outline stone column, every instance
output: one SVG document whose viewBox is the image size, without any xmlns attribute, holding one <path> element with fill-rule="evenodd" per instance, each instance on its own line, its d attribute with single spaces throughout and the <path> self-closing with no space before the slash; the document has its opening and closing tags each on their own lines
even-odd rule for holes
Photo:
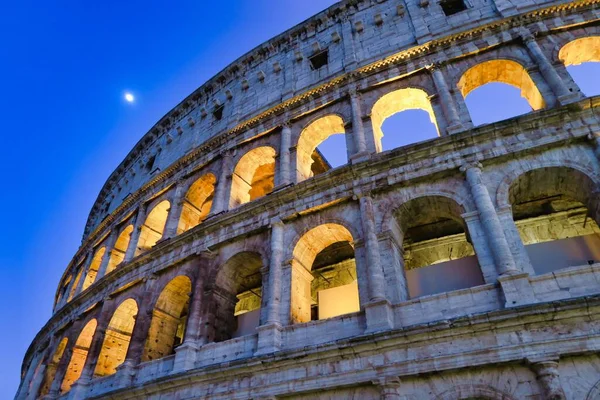
<svg viewBox="0 0 600 400">
<path fill-rule="evenodd" d="M 282 268 L 284 253 L 284 225 L 281 220 L 277 219 L 271 222 L 271 251 L 269 265 L 267 291 L 266 295 L 267 303 L 266 321 L 258 329 L 258 348 L 256 354 L 264 354 L 271 353 L 280 349 L 281 345 L 281 327 L 280 314 L 282 278 Z"/>
<path fill-rule="evenodd" d="M 73 286 L 79 282 L 76 282 L 78 272 L 78 268 L 77 267 L 73 269 L 72 278 L 66 289 L 64 293 L 57 303 L 53 311 L 55 311 L 61 308 L 68 303 L 71 291 L 73 290 Z"/>
<path fill-rule="evenodd" d="M 459 116 L 456 105 L 442 72 L 439 64 L 433 64 L 427 67 L 428 71 L 431 73 L 437 92 L 439 96 L 444 116 L 445 116 L 448 128 L 447 129 L 450 134 L 458 132 L 464 129 Z"/>
<path fill-rule="evenodd" d="M 165 227 L 165 232 L 163 236 L 163 240 L 172 238 L 178 235 L 177 233 L 179 222 L 183 208 L 183 204 L 187 189 L 181 182 L 176 182 L 177 187 L 173 196 L 170 200 L 170 208 L 166 222 Z"/>
<path fill-rule="evenodd" d="M 56 371 L 53 382 L 51 384 L 48 394 L 45 398 L 50 399 L 54 399 L 59 396 L 61 387 L 69 365 L 77 339 L 83 328 L 82 324 L 82 320 L 77 320 L 70 329 L 70 336 L 69 334 L 67 345 L 59 362 Z"/>
<path fill-rule="evenodd" d="M 368 287 L 369 302 L 385 300 L 385 293 L 384 278 L 379 255 L 378 241 L 376 233 L 374 212 L 373 207 L 373 202 L 371 197 L 367 195 L 359 195 L 359 201 L 362 227 L 365 243 L 368 267 L 368 274 L 369 278 Z"/>
<path fill-rule="evenodd" d="M 539 384 L 542 390 L 544 400 L 565 400 L 566 396 L 561 384 L 559 377 L 558 365 L 558 361 L 542 361 L 531 363 L 531 368 L 535 373 Z"/>
<path fill-rule="evenodd" d="M 397 377 L 383 377 L 379 379 L 372 383 L 380 388 L 381 395 L 380 399 L 385 400 L 399 400 L 401 399 L 399 390 L 400 386 L 400 379 Z"/>
<path fill-rule="evenodd" d="M 227 194 L 228 185 L 232 171 L 231 163 L 232 155 L 230 152 L 224 152 L 220 155 L 222 159 L 220 173 L 216 187 L 214 199 L 210 214 L 215 215 L 225 211 L 229 208 L 229 200 Z"/>
<path fill-rule="evenodd" d="M 469 163 L 460 168 L 466 175 L 470 190 L 480 216 L 480 221 L 483 227 L 499 275 L 498 280 L 502 288 L 506 308 L 535 303 L 535 295 L 529 281 L 529 274 L 518 270 L 497 213 L 486 186 L 482 183 L 482 166 L 478 163 Z"/>
<path fill-rule="evenodd" d="M 490 195 L 482 180 L 482 166 L 478 163 L 469 163 L 460 168 L 465 173 L 469 187 L 478 211 L 480 215 L 480 219 L 489 242 L 496 266 L 499 275 L 519 273 L 516 266 Z"/>
<path fill-rule="evenodd" d="M 353 160 L 358 159 L 355 161 L 362 161 L 367 153 L 368 153 L 367 148 L 365 135 L 362 118 L 362 112 L 360 104 L 360 97 L 355 87 L 349 90 L 349 95 L 352 111 L 352 130 L 356 151 L 352 158 Z"/>
<path fill-rule="evenodd" d="M 113 302 L 109 300 L 106 300 L 103 305 L 98 319 L 96 331 L 95 332 L 79 379 L 74 383 L 71 389 L 71 394 L 72 398 L 85 398 L 88 386 L 93 378 L 98 359 L 103 346 L 107 328 L 114 311 Z"/>
<path fill-rule="evenodd" d="M 210 269 L 199 264 L 196 268 L 197 273 L 193 284 L 189 307 L 189 311 L 183 343 L 175 349 L 175 362 L 174 369 L 178 371 L 183 371 L 193 368 L 196 361 L 196 355 L 201 346 L 206 343 L 205 335 L 207 319 L 210 307 L 205 296 L 205 278 L 201 272 Z M 205 252 L 200 257 L 198 263 L 207 262 L 215 258 L 217 254 Z"/>
<path fill-rule="evenodd" d="M 368 277 L 368 293 L 369 303 L 365 305 L 365 309 L 367 324 L 367 332 L 372 332 L 390 329 L 394 326 L 394 318 L 390 303 L 386 296 L 385 280 L 379 254 L 379 247 L 378 238 L 376 232 L 373 200 L 369 195 L 359 194 L 359 200 L 361 221 L 363 232 L 366 253 Z"/>
<path fill-rule="evenodd" d="M 533 35 L 526 29 L 522 27 L 520 34 L 521 37 L 528 50 L 529 54 L 538 66 L 542 75 L 552 90 L 560 104 L 566 104 L 577 100 L 577 94 L 571 92 L 539 46 Z"/>
<path fill-rule="evenodd" d="M 87 275 L 89 271 L 89 267 L 90 267 L 93 255 L 93 249 L 89 250 L 87 254 L 85 259 L 84 264 L 81 265 L 82 271 L 82 273 L 78 282 L 77 283 L 77 287 L 76 289 L 73 297 L 77 296 L 81 292 Z"/>
<path fill-rule="evenodd" d="M 155 293 L 157 279 L 156 275 L 152 275 L 145 281 L 144 294 L 140 303 L 140 308 L 135 318 L 135 322 L 126 356 L 124 361 L 121 365 L 117 367 L 118 383 L 119 387 L 127 387 L 131 385 L 135 376 L 135 368 L 141 363 L 152 319 L 154 306 L 153 298 Z"/>
<path fill-rule="evenodd" d="M 131 261 L 135 256 L 136 250 L 140 236 L 143 224 L 145 223 L 146 211 L 146 204 L 140 204 L 140 205 L 133 223 L 133 230 L 131 234 L 130 239 L 124 258 L 123 263 L 127 263 Z"/>
<path fill-rule="evenodd" d="M 32 399 L 36 398 L 41 386 L 42 381 L 39 376 L 43 376 L 45 372 L 44 365 L 48 363 L 48 358 L 51 351 L 51 346 L 47 347 L 46 352 L 41 352 L 39 353 L 31 359 L 28 369 L 20 384 L 15 400 Z M 40 366 L 38 370 L 38 365 Z"/>
<path fill-rule="evenodd" d="M 280 141 L 279 168 L 279 186 L 283 187 L 291 184 L 291 160 L 290 156 L 291 138 L 291 134 L 292 134 L 290 125 L 287 123 L 282 126 Z"/>
<path fill-rule="evenodd" d="M 485 283 L 489 284 L 497 282 L 498 274 L 492 253 L 489 247 L 488 241 L 480 220 L 480 214 L 477 210 L 473 212 L 465 213 L 461 215 L 467 227 L 471 245 L 473 246 Z"/>
<path fill-rule="evenodd" d="M 111 256 L 114 247 L 118 237 L 118 231 L 115 227 L 111 232 L 108 238 L 106 243 L 105 248 L 106 249 L 101 261 L 97 275 L 96 280 L 97 281 L 107 274 L 106 273 Z"/>
</svg>

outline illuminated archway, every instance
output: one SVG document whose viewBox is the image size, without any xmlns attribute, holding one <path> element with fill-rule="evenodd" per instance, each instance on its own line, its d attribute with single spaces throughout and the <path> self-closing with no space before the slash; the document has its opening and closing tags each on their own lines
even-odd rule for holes
<svg viewBox="0 0 600 400">
<path fill-rule="evenodd" d="M 69 391 L 71 387 L 79 378 L 83 370 L 97 325 L 97 320 L 91 319 L 82 330 L 75 343 L 66 373 L 61 384 L 61 392 L 65 392 Z"/>
<path fill-rule="evenodd" d="M 275 161 L 276 152 L 272 147 L 264 146 L 251 150 L 240 159 L 235 168 L 232 177 L 232 183 L 230 201 L 230 209 L 267 195 L 274 189 Z"/>
<path fill-rule="evenodd" d="M 178 234 L 182 233 L 196 226 L 206 219 L 210 212 L 213 200 L 216 180 L 215 176 L 209 173 L 203 176 L 194 182 L 189 189 L 184 199 L 181 216 L 178 227 Z"/>
<path fill-rule="evenodd" d="M 396 221 L 402 233 L 401 245 L 409 298 L 414 298 L 482 285 L 484 281 L 473 246 L 468 240 L 463 220 L 461 216 L 466 211 L 460 205 L 450 198 L 441 196 L 428 196 L 413 199 L 403 204 L 395 213 Z"/>
<path fill-rule="evenodd" d="M 573 79 L 584 93 L 589 96 L 600 94 L 600 83 L 598 83 L 598 74 L 600 74 L 600 36 L 592 36 L 574 40 L 563 46 L 559 52 L 559 59 L 563 62 Z"/>
<path fill-rule="evenodd" d="M 44 372 L 44 376 L 43 381 L 38 394 L 39 397 L 42 397 L 48 394 L 55 377 L 57 367 L 61 360 L 68 342 L 68 338 L 64 337 L 59 343 L 51 359 L 49 359 Z"/>
<path fill-rule="evenodd" d="M 133 225 L 129 225 L 125 227 L 119 235 L 112 250 L 107 268 L 106 275 L 116 269 L 117 266 L 123 262 L 130 241 L 131 235 L 133 231 Z"/>
<path fill-rule="evenodd" d="M 382 127 L 385 121 L 396 114 L 409 110 L 421 110 L 427 113 L 431 122 L 435 128 L 436 136 L 439 136 L 439 131 L 433 109 L 428 95 L 424 90 L 415 88 L 406 88 L 391 92 L 381 97 L 374 105 L 371 112 L 371 118 L 376 145 L 378 151 L 385 150 L 382 141 L 384 134 Z M 412 140 L 413 142 L 431 138 L 414 132 L 409 133 L 417 135 L 418 140 Z"/>
<path fill-rule="evenodd" d="M 588 176 L 577 170 L 566 167 L 551 167 L 535 169 L 524 173 L 512 182 L 509 191 L 509 200 L 512 207 L 513 217 L 531 264 L 536 274 L 550 273 L 563 268 L 600 262 L 600 229 L 598 225 L 598 201 L 595 196 L 596 186 Z"/>
<path fill-rule="evenodd" d="M 189 278 L 185 276 L 178 276 L 169 282 L 165 287 L 161 293 L 152 312 L 152 318 L 143 354 L 142 361 L 147 361 L 161 358 L 173 354 L 174 348 L 183 342 L 187 321 L 190 295 L 192 288 L 192 284 Z"/>
<path fill-rule="evenodd" d="M 298 141 L 297 150 L 297 169 L 298 181 L 302 181 L 311 177 L 327 171 L 330 167 L 328 162 L 323 157 L 321 153 L 317 151 L 317 147 L 331 136 L 338 134 L 345 134 L 344 122 L 341 117 L 334 115 L 327 115 L 316 120 L 309 124 L 301 133 Z M 343 150 L 346 154 L 346 149 Z"/>
<path fill-rule="evenodd" d="M 116 373 L 116 368 L 124 362 L 130 342 L 138 311 L 138 307 L 136 301 L 132 299 L 127 299 L 119 305 L 112 317 L 106 330 L 102 348 L 98 357 L 95 370 L 93 375 L 100 377 Z"/>
<path fill-rule="evenodd" d="M 97 278 L 98 272 L 103 258 L 107 248 L 103 247 L 96 251 L 93 257 L 89 267 L 88 272 L 85 279 L 82 287 L 82 291 L 86 290 L 89 286 L 93 284 Z"/>
<path fill-rule="evenodd" d="M 311 320 L 331 318 L 336 316 L 359 311 L 360 308 L 352 234 L 343 226 L 332 222 L 317 226 L 305 233 L 296 244 L 293 251 L 292 268 L 291 318 L 293 323 L 306 322 Z"/>
<path fill-rule="evenodd" d="M 164 233 L 164 230 L 170 207 L 169 201 L 165 200 L 158 204 L 151 210 L 142 226 L 136 250 L 136 255 L 140 254 L 152 248 L 162 237 Z"/>
<path fill-rule="evenodd" d="M 215 280 L 217 291 L 213 297 L 216 311 L 215 332 L 215 341 L 221 341 L 254 333 L 260 322 L 260 316 L 262 289 L 262 278 L 261 269 L 263 265 L 260 254 L 248 251 L 239 253 L 229 258 L 218 271 Z"/>
<path fill-rule="evenodd" d="M 538 110 L 545 107 L 545 102 L 540 91 L 524 67 L 515 61 L 503 59 L 482 62 L 472 67 L 464 73 L 458 83 L 458 88 L 465 99 L 475 90 L 491 83 L 505 84 L 520 91 L 520 95 L 526 100 L 531 109 L 521 109 L 521 111 L 514 111 L 515 115 L 504 115 L 501 117 L 495 116 L 491 118 L 479 118 L 488 122 L 495 122 L 500 119 L 504 119 L 528 112 L 532 110 Z M 500 108 L 498 104 L 492 101 L 486 102 L 486 114 L 493 114 L 493 111 Z M 470 108 L 474 121 L 478 116 L 473 114 L 475 107 L 472 103 Z M 497 97 L 488 97 L 497 102 Z M 517 97 L 516 105 L 521 100 Z M 511 94 L 503 94 L 510 98 Z"/>
</svg>

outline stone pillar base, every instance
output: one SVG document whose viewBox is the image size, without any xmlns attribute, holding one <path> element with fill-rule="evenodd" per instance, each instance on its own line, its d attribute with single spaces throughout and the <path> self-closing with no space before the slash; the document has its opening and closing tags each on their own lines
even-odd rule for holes
<svg viewBox="0 0 600 400">
<path fill-rule="evenodd" d="M 465 128 L 462 124 L 458 124 L 456 125 L 452 125 L 447 127 L 447 131 L 449 135 L 451 135 L 456 134 L 465 130 Z"/>
<path fill-rule="evenodd" d="M 74 383 L 71 387 L 69 391 L 64 398 L 68 400 L 78 400 L 87 398 L 87 394 L 90 383 L 89 379 L 82 380 L 81 378 Z"/>
<path fill-rule="evenodd" d="M 502 289 L 505 300 L 505 307 L 508 308 L 532 304 L 537 302 L 530 283 L 528 273 L 516 273 L 512 274 L 507 274 L 501 275 L 498 279 Z"/>
<path fill-rule="evenodd" d="M 202 345 L 194 342 L 189 343 L 184 342 L 184 343 L 175 349 L 175 359 L 174 364 L 173 373 L 178 373 L 184 371 L 194 369 L 198 351 Z"/>
<path fill-rule="evenodd" d="M 350 163 L 353 164 L 361 163 L 362 162 L 367 161 L 369 160 L 371 155 L 366 151 L 364 152 L 358 153 L 351 156 L 350 159 Z"/>
<path fill-rule="evenodd" d="M 136 374 L 136 368 L 133 362 L 126 360 L 121 365 L 117 367 L 117 371 L 115 375 L 115 379 L 117 383 L 117 387 L 122 388 L 129 387 L 133 382 L 133 380 Z"/>
<path fill-rule="evenodd" d="M 560 104 L 561 105 L 565 105 L 576 102 L 580 100 L 580 98 L 579 94 L 575 93 L 571 93 L 563 96 L 559 96 L 557 99 Z"/>
<path fill-rule="evenodd" d="M 273 353 L 278 351 L 281 349 L 282 341 L 281 332 L 282 334 L 282 326 L 278 323 L 273 323 L 257 327 L 258 336 L 258 340 L 257 351 L 253 354 L 256 356 Z"/>
<path fill-rule="evenodd" d="M 390 302 L 387 300 L 381 300 L 368 303 L 364 306 L 367 326 L 365 333 L 372 333 L 390 330 L 394 328 L 394 318 L 393 309 Z"/>
</svg>

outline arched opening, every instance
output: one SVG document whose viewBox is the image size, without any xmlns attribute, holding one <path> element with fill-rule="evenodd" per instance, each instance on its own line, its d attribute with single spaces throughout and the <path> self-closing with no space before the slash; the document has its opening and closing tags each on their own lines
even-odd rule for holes
<svg viewBox="0 0 600 400">
<path fill-rule="evenodd" d="M 293 252 L 292 271 L 291 318 L 293 323 L 300 323 L 312 320 L 320 320 L 355 312 L 360 310 L 356 269 L 352 235 L 346 228 L 339 224 L 327 223 L 312 229 L 303 235 L 296 245 Z"/>
<path fill-rule="evenodd" d="M 104 246 L 96 251 L 93 257 L 89 267 L 88 272 L 85 279 L 82 287 L 82 291 L 86 290 L 88 287 L 94 283 L 97 277 L 98 272 L 104 256 L 106 249 Z"/>
<path fill-rule="evenodd" d="M 111 272 L 117 268 L 117 266 L 123 262 L 125 257 L 125 254 L 129 245 L 130 240 L 133 229 L 133 225 L 127 225 L 119 235 L 111 252 L 109 261 L 106 272 L 107 274 Z"/>
<path fill-rule="evenodd" d="M 174 349 L 183 342 L 188 315 L 189 307 L 190 294 L 192 290 L 192 284 L 189 278 L 185 276 L 178 276 L 169 282 L 165 287 L 161 293 L 152 312 L 152 318 L 146 342 L 142 361 L 148 361 L 161 358 L 170 355 L 174 353 Z"/>
<path fill-rule="evenodd" d="M 119 305 L 112 317 L 106 330 L 102 348 L 98 357 L 96 367 L 94 372 L 94 376 L 99 377 L 110 375 L 116 373 L 116 368 L 124 362 L 128 350 L 138 311 L 138 307 L 136 301 L 132 299 L 127 299 Z"/>
<path fill-rule="evenodd" d="M 80 265 L 74 281 L 70 291 L 69 294 L 69 298 L 68 296 L 67 302 L 71 301 L 75 294 L 80 281 L 82 279 L 83 271 L 83 265 Z"/>
<path fill-rule="evenodd" d="M 69 391 L 71 387 L 79 378 L 83 370 L 97 325 L 97 321 L 93 318 L 84 327 L 78 337 L 73 348 L 71 358 L 61 385 L 61 392 L 63 393 Z"/>
<path fill-rule="evenodd" d="M 598 77 L 600 74 L 600 36 L 593 36 L 577 39 L 571 42 L 562 47 L 559 53 L 559 58 L 564 64 L 568 71 L 583 93 L 587 96 L 591 96 L 600 95 L 600 81 Z"/>
<path fill-rule="evenodd" d="M 210 212 L 213 200 L 216 177 L 212 174 L 206 174 L 194 182 L 188 191 L 183 201 L 182 211 L 178 227 L 178 234 L 182 233 L 198 225 L 207 218 Z"/>
<path fill-rule="evenodd" d="M 600 230 L 597 223 L 598 215 L 594 184 L 588 176 L 576 170 L 564 166 L 538 169 L 524 173 L 511 184 L 509 191 L 509 200 L 512 205 L 513 217 L 530 260 L 536 274 L 544 274 L 571 266 L 585 265 L 600 262 Z"/>
<path fill-rule="evenodd" d="M 37 397 L 43 397 L 47 395 L 54 380 L 56 372 L 57 367 L 61 360 L 65 349 L 69 339 L 65 337 L 61 340 L 56 349 L 51 359 L 49 359 L 44 372 L 44 377 Z"/>
<path fill-rule="evenodd" d="M 523 66 L 512 60 L 501 59 L 483 62 L 474 66 L 465 72 L 458 83 L 458 88 L 465 99 L 475 125 L 494 122 L 535 110 L 545 108 L 545 102 L 539 90 L 530 76 Z M 484 86 L 492 83 L 503 84 L 514 88 L 520 92 L 520 96 L 516 96 L 516 91 L 509 88 L 499 89 L 500 85 L 491 85 L 484 90 Z M 507 104 L 515 114 L 502 114 L 502 109 L 506 109 Z M 521 97 L 527 101 L 529 108 L 525 107 Z M 476 90 L 482 92 L 480 96 L 474 94 Z"/>
<path fill-rule="evenodd" d="M 274 187 L 275 163 L 276 152 L 272 147 L 263 146 L 254 149 L 245 154 L 239 161 L 234 170 L 232 177 L 232 184 L 230 202 L 230 209 L 259 198 L 271 193 Z"/>
<path fill-rule="evenodd" d="M 255 333 L 256 328 L 260 325 L 260 315 L 262 292 L 262 259 L 258 253 L 250 252 L 242 252 L 231 257 L 221 268 L 215 280 L 215 289 L 213 297 L 215 304 L 215 341 L 222 341 Z"/>
<path fill-rule="evenodd" d="M 402 246 L 405 272 L 409 297 L 414 298 L 477 286 L 485 283 L 473 247 L 469 241 L 461 215 L 464 213 L 463 207 L 447 197 L 437 196 L 414 198 L 403 205 L 396 211 L 395 219 L 402 233 Z"/>
<path fill-rule="evenodd" d="M 347 154 L 345 136 L 343 141 L 344 145 L 341 149 L 336 149 L 328 143 L 328 139 L 334 135 L 345 135 L 344 121 L 338 115 L 328 115 L 314 121 L 305 128 L 301 133 L 298 141 L 297 150 L 297 171 L 298 181 L 302 181 L 314 176 L 321 174 L 336 166 L 343 159 L 343 164 L 347 164 Z M 336 154 L 332 157 L 338 161 L 333 165 L 320 150 L 321 146 L 328 153 Z M 336 141 L 332 140 L 332 144 Z"/>
<path fill-rule="evenodd" d="M 381 97 L 374 105 L 371 112 L 371 118 L 376 145 L 378 151 L 385 151 L 406 145 L 438 137 L 439 131 L 433 109 L 430 102 L 428 94 L 423 90 L 415 88 L 406 88 L 391 92 Z"/>
<path fill-rule="evenodd" d="M 73 277 L 74 276 L 70 275 L 63 282 L 63 283 L 61 287 L 55 304 L 59 304 L 61 301 L 67 294 L 68 289 Z"/>
<path fill-rule="evenodd" d="M 148 215 L 143 225 L 142 225 L 136 251 L 136 256 L 151 249 L 163 236 L 164 230 L 170 207 L 169 201 L 165 200 L 155 206 Z"/>
</svg>

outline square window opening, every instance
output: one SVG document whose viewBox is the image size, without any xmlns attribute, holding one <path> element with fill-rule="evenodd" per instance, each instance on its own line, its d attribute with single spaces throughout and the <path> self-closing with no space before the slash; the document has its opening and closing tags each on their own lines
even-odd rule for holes
<svg viewBox="0 0 600 400">
<path fill-rule="evenodd" d="M 313 70 L 317 70 L 327 65 L 328 63 L 328 51 L 327 49 L 323 51 L 310 57 L 309 59 L 312 71 Z"/>
<path fill-rule="evenodd" d="M 224 106 L 221 106 L 219 107 L 213 111 L 213 115 L 215 119 L 216 120 L 218 121 L 222 119 L 223 116 Z"/>
<path fill-rule="evenodd" d="M 467 8 L 466 4 L 465 4 L 464 0 L 441 0 L 440 4 L 446 16 L 450 16 L 466 10 Z"/>
</svg>

